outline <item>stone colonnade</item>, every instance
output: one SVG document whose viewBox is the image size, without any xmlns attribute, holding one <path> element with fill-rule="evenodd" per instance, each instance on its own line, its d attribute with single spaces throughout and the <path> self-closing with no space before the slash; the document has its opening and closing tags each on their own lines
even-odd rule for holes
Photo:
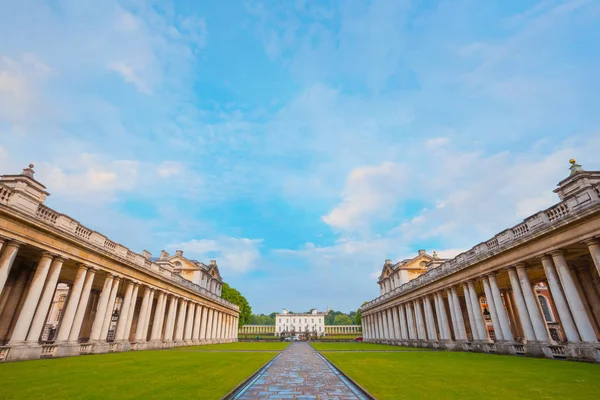
<svg viewBox="0 0 600 400">
<path fill-rule="evenodd" d="M 361 326 L 357 325 L 325 325 L 325 333 L 328 334 L 360 334 L 361 330 Z"/>
<path fill-rule="evenodd" d="M 156 285 L 108 270 L 91 263 L 83 263 L 13 240 L 0 237 L 0 339 L 4 345 L 0 347 L 0 360 L 15 360 L 132 350 L 165 348 L 206 343 L 230 342 L 237 340 L 238 310 L 192 293 L 185 295 L 185 291 L 174 285 Z M 42 341 L 42 336 L 58 283 L 66 283 L 70 287 L 53 339 Z"/>
<path fill-rule="evenodd" d="M 362 310 L 364 341 L 412 346 L 524 355 L 592 361 L 600 361 L 600 256 L 600 239 L 592 237 L 563 248 L 556 248 L 530 259 L 510 265 L 502 266 L 492 271 L 445 284 L 444 279 L 435 280 L 428 285 L 431 289 L 421 290 L 419 295 L 414 295 L 409 291 L 374 307 Z M 536 293 L 534 285 L 543 282 L 549 289 L 551 307 Z M 549 328 L 550 322 L 557 324 L 561 332 L 552 332 Z M 449 274 L 447 281 L 453 280 Z"/>
<path fill-rule="evenodd" d="M 245 325 L 240 328 L 239 334 L 275 334 L 275 325 Z"/>
</svg>

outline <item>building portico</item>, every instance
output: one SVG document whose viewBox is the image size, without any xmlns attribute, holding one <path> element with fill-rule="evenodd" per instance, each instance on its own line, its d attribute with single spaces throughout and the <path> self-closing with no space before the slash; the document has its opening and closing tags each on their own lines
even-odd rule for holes
<svg viewBox="0 0 600 400">
<path fill-rule="evenodd" d="M 138 254 L 98 233 L 87 228 L 68 216 L 55 211 L 42 204 L 49 193 L 34 178 L 33 165 L 18 175 L 3 175 L 0 181 L 0 361 L 170 347 L 196 344 L 236 341 L 239 307 L 220 298 L 222 280 L 215 261 L 207 265 L 184 257 L 180 250 L 173 257 L 163 250 L 159 258 L 153 258 L 148 251 Z M 213 320 L 220 323 L 210 329 Z"/>
<path fill-rule="evenodd" d="M 600 362 L 600 283 L 598 254 L 600 250 L 600 173 L 585 171 L 572 159 L 571 176 L 560 182 L 557 191 L 561 202 L 526 219 L 521 223 L 480 244 L 450 260 L 446 260 L 438 265 L 429 264 L 426 272 L 381 296 L 362 307 L 363 327 L 366 341 L 471 351 L 526 355 Z M 390 313 L 400 320 L 399 326 L 386 324 Z"/>
</svg>

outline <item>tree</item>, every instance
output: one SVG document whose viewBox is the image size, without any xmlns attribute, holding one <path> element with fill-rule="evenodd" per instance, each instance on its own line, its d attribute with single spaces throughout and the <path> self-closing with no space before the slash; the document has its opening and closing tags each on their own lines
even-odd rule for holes
<svg viewBox="0 0 600 400">
<path fill-rule="evenodd" d="M 231 288 L 228 284 L 224 282 L 222 288 L 221 298 L 239 306 L 240 311 L 238 323 L 239 327 L 249 324 L 251 320 L 252 312 L 251 307 L 246 299 L 239 291 L 234 288 Z"/>
<path fill-rule="evenodd" d="M 360 307 L 356 312 L 355 315 L 355 324 L 361 326 L 362 326 L 362 321 L 361 316 L 362 318 L 362 312 Z M 364 303 L 360 306 L 362 307 L 366 305 L 368 303 L 366 302 L 362 302 Z"/>
<path fill-rule="evenodd" d="M 333 325 L 352 325 L 352 321 L 350 317 L 348 315 L 344 314 L 339 314 L 334 317 Z"/>
</svg>

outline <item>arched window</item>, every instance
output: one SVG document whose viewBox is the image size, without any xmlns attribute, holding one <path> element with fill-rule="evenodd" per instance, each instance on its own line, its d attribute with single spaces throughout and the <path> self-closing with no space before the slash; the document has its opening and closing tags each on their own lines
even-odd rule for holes
<svg viewBox="0 0 600 400">
<path fill-rule="evenodd" d="M 544 296 L 540 295 L 538 295 L 538 299 L 540 303 L 546 322 L 550 323 L 551 322 L 555 322 L 555 319 L 551 309 L 549 303 L 548 299 Z"/>
</svg>

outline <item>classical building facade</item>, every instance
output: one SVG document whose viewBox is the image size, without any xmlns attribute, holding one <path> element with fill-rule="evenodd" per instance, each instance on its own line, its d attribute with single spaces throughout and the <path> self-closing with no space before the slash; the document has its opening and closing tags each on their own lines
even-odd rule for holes
<svg viewBox="0 0 600 400">
<path fill-rule="evenodd" d="M 284 333 L 295 332 L 295 333 L 306 332 L 315 332 L 320 336 L 325 334 L 324 318 L 327 313 L 321 313 L 313 309 L 311 313 L 290 313 L 284 309 L 281 314 L 276 314 L 276 324 L 275 335 L 279 336 Z"/>
<path fill-rule="evenodd" d="M 561 202 L 527 218 L 521 223 L 504 231 L 450 260 L 443 261 L 438 265 L 426 263 L 423 272 L 415 278 L 394 287 L 390 284 L 382 294 L 362 307 L 363 336 L 366 341 L 457 350 L 488 352 L 593 361 L 600 361 L 600 235 L 600 172 L 585 171 L 572 159 L 570 176 L 560 182 L 556 190 Z M 385 275 L 393 276 L 394 272 L 390 262 L 386 262 L 379 283 L 385 282 Z"/>
<path fill-rule="evenodd" d="M 0 361 L 170 347 L 197 344 L 236 341 L 237 335 L 239 308 L 220 297 L 222 281 L 216 262 L 212 261 L 207 265 L 184 257 L 180 250 L 171 256 L 163 250 L 158 258 L 152 258 L 148 251 L 138 254 L 44 205 L 47 195 L 46 188 L 34 179 L 33 164 L 19 175 L 4 175 L 0 177 Z"/>
</svg>

